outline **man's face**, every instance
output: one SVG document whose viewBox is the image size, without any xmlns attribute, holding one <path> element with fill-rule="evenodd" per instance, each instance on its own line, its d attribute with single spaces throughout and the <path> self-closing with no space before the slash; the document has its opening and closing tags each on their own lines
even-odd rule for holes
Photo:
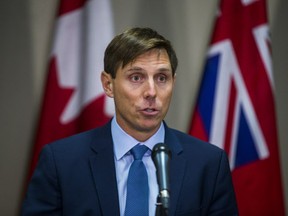
<svg viewBox="0 0 288 216">
<path fill-rule="evenodd" d="M 111 76 L 106 73 L 102 73 L 102 81 L 104 89 L 107 95 L 114 98 L 116 113 L 116 119 L 119 125 L 130 135 L 140 141 L 144 141 L 154 134 L 158 129 L 168 110 L 174 85 L 175 76 L 172 76 L 172 70 L 167 52 L 163 50 L 154 49 L 139 56 L 132 62 L 128 64 L 123 68 L 118 68 L 115 79 L 112 79 Z"/>
</svg>

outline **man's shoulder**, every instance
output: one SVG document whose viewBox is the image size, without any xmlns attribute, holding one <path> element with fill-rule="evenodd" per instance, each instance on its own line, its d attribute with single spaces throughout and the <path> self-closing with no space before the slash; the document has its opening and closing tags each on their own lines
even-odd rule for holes
<svg viewBox="0 0 288 216">
<path fill-rule="evenodd" d="M 178 151 L 178 156 L 181 157 L 185 158 L 185 159 L 191 166 L 196 163 L 198 167 L 210 166 L 211 167 L 217 166 L 219 163 L 223 158 L 227 158 L 227 155 L 224 150 L 217 146 L 206 141 L 197 138 L 181 131 L 173 129 L 169 129 L 169 133 L 173 134 L 169 137 L 174 137 L 173 142 L 172 140 L 171 145 L 175 145 L 172 143 L 177 143 L 178 147 L 177 149 L 182 151 Z"/>
<path fill-rule="evenodd" d="M 93 142 L 98 139 L 102 136 L 105 136 L 105 134 L 109 134 L 110 130 L 109 129 L 109 123 L 106 125 L 92 129 L 75 134 L 58 140 L 52 142 L 46 145 L 48 147 L 58 151 L 68 151 L 65 149 L 69 149 L 71 152 L 74 148 L 77 152 L 77 150 L 87 148 Z"/>
<path fill-rule="evenodd" d="M 190 149 L 194 151 L 203 151 L 207 153 L 207 151 L 210 152 L 210 151 L 215 152 L 219 152 L 217 153 L 223 152 L 223 149 L 222 149 L 217 146 L 213 144 L 208 142 L 209 141 L 202 140 L 196 137 L 179 130 L 172 128 L 168 128 L 168 129 L 177 139 L 184 149 Z"/>
</svg>

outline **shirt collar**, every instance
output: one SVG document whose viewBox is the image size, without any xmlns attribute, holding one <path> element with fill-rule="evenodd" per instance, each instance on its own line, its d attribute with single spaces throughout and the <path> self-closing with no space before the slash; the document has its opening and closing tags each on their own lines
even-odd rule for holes
<svg viewBox="0 0 288 216">
<path fill-rule="evenodd" d="M 140 142 L 125 132 L 118 124 L 116 120 L 116 119 L 115 115 L 112 120 L 111 126 L 111 130 L 114 148 L 114 153 L 117 160 L 121 159 L 128 151 L 136 145 L 140 143 L 146 146 L 150 149 L 150 153 L 154 146 L 158 143 L 162 143 L 164 142 L 165 132 L 164 125 L 162 121 L 161 124 L 159 128 L 156 133 L 149 138 L 149 139 L 144 142 Z"/>
</svg>

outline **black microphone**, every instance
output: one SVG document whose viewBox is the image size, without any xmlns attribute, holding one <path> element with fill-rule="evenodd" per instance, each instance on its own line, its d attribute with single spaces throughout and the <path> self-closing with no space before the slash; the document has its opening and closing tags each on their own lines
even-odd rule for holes
<svg viewBox="0 0 288 216">
<path fill-rule="evenodd" d="M 158 143 L 153 147 L 152 154 L 152 159 L 155 165 L 156 169 L 157 179 L 159 187 L 159 195 L 162 205 L 162 207 L 166 210 L 164 211 L 168 211 L 169 205 L 169 193 L 170 191 L 169 176 L 171 152 L 167 145 L 163 143 Z"/>
</svg>

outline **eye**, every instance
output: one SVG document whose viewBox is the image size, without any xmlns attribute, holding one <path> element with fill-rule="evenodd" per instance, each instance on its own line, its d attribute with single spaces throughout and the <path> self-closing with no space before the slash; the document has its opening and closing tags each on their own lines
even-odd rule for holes
<svg viewBox="0 0 288 216">
<path fill-rule="evenodd" d="M 143 78 L 144 77 L 139 74 L 134 74 L 130 76 L 130 80 L 133 82 L 138 82 L 142 81 Z"/>
<path fill-rule="evenodd" d="M 164 74 L 159 74 L 157 77 L 157 81 L 161 83 L 165 83 L 167 80 L 167 76 Z"/>
</svg>

